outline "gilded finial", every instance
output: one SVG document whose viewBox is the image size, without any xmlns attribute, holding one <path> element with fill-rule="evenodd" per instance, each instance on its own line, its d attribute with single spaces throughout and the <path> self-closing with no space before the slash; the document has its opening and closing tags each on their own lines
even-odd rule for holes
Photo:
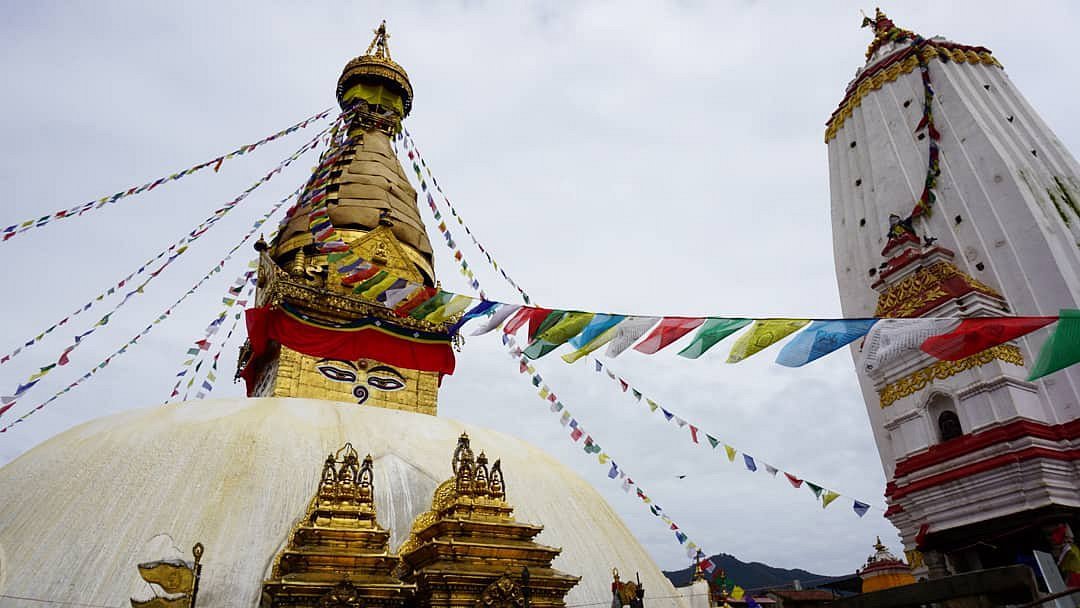
<svg viewBox="0 0 1080 608">
<path fill-rule="evenodd" d="M 263 234 L 260 234 L 258 241 L 254 245 L 254 249 L 260 253 L 269 249 L 269 246 L 265 239 Z"/>
<path fill-rule="evenodd" d="M 365 52 L 365 56 L 376 57 L 382 59 L 390 59 L 390 53 L 388 43 L 389 35 L 386 29 L 386 21 L 383 19 L 377 29 L 373 30 L 375 36 Z"/>
</svg>

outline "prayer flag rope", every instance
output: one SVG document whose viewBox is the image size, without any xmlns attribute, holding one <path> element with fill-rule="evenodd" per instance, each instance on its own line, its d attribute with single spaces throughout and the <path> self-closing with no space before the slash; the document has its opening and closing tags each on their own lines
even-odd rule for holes
<svg viewBox="0 0 1080 608">
<path fill-rule="evenodd" d="M 603 449 L 592 435 L 586 432 L 583 425 L 559 399 L 557 395 L 545 384 L 538 370 L 525 359 L 513 336 L 503 332 L 502 339 L 503 343 L 508 349 L 510 356 L 518 361 L 520 371 L 538 390 L 538 396 L 549 405 L 550 412 L 558 415 L 559 424 L 569 429 L 568 436 L 573 443 L 581 442 L 584 453 L 591 455 L 596 455 L 598 463 L 607 468 L 607 478 L 621 482 L 622 490 L 628 494 L 632 492 L 643 504 L 647 505 L 651 513 L 662 521 L 674 534 L 675 539 L 686 549 L 688 558 L 696 557 L 701 549 L 647 492 Z"/>
<path fill-rule="evenodd" d="M 175 181 L 211 166 L 216 173 L 225 160 L 250 152 L 264 144 L 306 127 L 312 122 L 323 119 L 331 113 L 332 109 L 328 108 L 296 124 L 253 143 L 242 146 L 231 152 L 175 173 L 120 192 L 46 215 L 8 226 L 0 234 L 0 241 L 6 241 L 17 235 L 61 219 L 79 216 L 92 209 L 97 209 L 122 199 L 149 191 L 165 183 Z"/>
<path fill-rule="evenodd" d="M 184 245 L 189 244 L 200 237 L 213 225 L 221 219 L 247 197 L 243 196 L 224 204 L 180 239 L 145 262 L 137 269 L 120 280 L 113 286 L 102 292 L 60 320 L 0 358 L 0 365 L 6 363 L 42 340 L 56 329 L 66 324 L 74 317 L 90 309 L 97 303 L 121 289 L 136 276 L 140 275 L 150 266 L 160 259 L 178 250 L 184 249 Z M 312 146 L 317 143 L 318 135 L 306 145 Z M 291 195 L 295 197 L 299 189 Z M 320 135 L 326 132 L 325 128 Z"/>
<path fill-rule="evenodd" d="M 520 294 L 526 305 L 531 303 L 530 297 L 495 260 L 488 250 L 481 244 L 439 185 L 417 147 L 408 130 L 403 128 L 403 132 L 398 137 L 403 141 L 418 181 L 430 207 L 438 229 L 444 238 L 448 247 L 454 252 L 454 259 L 461 267 L 461 273 L 472 282 L 473 289 L 479 291 L 481 299 L 487 299 L 463 255 L 458 248 L 444 221 L 421 171 L 421 165 L 435 190 L 439 193 L 451 213 L 494 270 L 512 287 Z"/>
<path fill-rule="evenodd" d="M 111 316 L 127 303 L 131 297 L 142 294 L 146 286 L 170 264 L 187 250 L 187 246 L 205 234 L 217 221 L 242 202 L 254 191 L 307 152 L 316 147 L 322 135 L 329 131 L 329 127 L 311 139 L 264 176 L 216 211 L 209 219 L 179 241 L 188 243 L 175 248 L 175 252 L 156 270 L 150 273 L 146 280 L 136 288 L 126 294 L 123 300 L 91 326 L 89 330 L 77 336 L 72 344 L 65 348 L 54 362 L 42 367 L 17 386 L 11 394 L 0 397 L 0 417 L 16 403 L 16 401 L 34 386 L 45 376 L 57 368 L 66 365 L 71 352 L 81 345 L 87 337 L 109 322 Z M 275 205 L 274 211 L 293 196 L 295 192 Z"/>
<path fill-rule="evenodd" d="M 740 462 L 750 472 L 757 472 L 761 467 L 775 478 L 779 472 L 795 489 L 805 485 L 825 509 L 836 499 L 844 497 L 852 500 L 852 510 L 862 518 L 871 507 L 870 503 L 850 497 L 800 477 L 753 457 L 744 451 L 738 449 L 705 431 L 698 425 L 686 419 L 644 394 L 628 381 L 598 359 L 594 359 L 594 368 L 597 374 L 604 372 L 607 377 L 621 388 L 622 392 L 631 394 L 636 402 L 647 404 L 650 412 L 660 412 L 666 422 L 675 424 L 679 428 L 688 428 L 690 439 L 694 444 L 702 444 L 703 437 L 711 449 L 716 450 L 722 446 L 722 453 L 731 463 Z M 885 511 L 880 507 L 872 507 L 878 510 Z M 736 458 L 741 453 L 742 459 Z"/>
<path fill-rule="evenodd" d="M 258 262 L 254 260 L 248 264 L 248 270 L 241 274 L 226 291 L 220 302 L 225 306 L 207 326 L 201 338 L 195 341 L 192 347 L 187 350 L 186 354 L 189 358 L 184 361 L 180 372 L 176 374 L 177 380 L 169 396 L 163 405 L 168 403 L 172 398 L 178 396 L 183 379 L 191 372 L 182 401 L 186 401 L 188 392 L 192 387 L 205 360 L 204 354 L 208 354 L 214 346 L 213 337 L 218 334 L 228 315 L 229 311 L 237 307 L 241 309 L 234 314 L 233 321 L 227 333 L 218 345 L 212 358 L 212 365 L 196 397 L 201 399 L 213 389 L 219 357 L 223 348 L 233 333 L 238 321 L 243 315 L 243 308 L 247 305 L 248 299 L 256 281 L 254 277 Z"/>
<path fill-rule="evenodd" d="M 271 210 L 255 221 L 252 227 L 233 248 L 228 251 L 224 257 L 176 301 L 165 309 L 159 316 L 119 349 L 111 354 L 97 365 L 63 389 L 0 429 L 0 433 L 4 433 L 9 429 L 25 420 L 57 399 L 75 388 L 109 365 L 113 360 L 126 352 L 128 348 L 134 345 L 143 337 L 149 334 L 156 326 L 169 317 L 180 304 L 199 289 L 204 283 L 223 269 L 226 264 L 232 257 L 260 228 L 284 203 L 291 199 L 293 194 L 272 206 Z M 0 415 L 12 406 L 13 402 L 0 409 Z"/>
</svg>

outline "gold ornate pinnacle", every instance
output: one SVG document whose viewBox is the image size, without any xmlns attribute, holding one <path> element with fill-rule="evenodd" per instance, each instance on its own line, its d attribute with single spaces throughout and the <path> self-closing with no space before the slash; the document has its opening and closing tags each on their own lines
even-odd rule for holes
<svg viewBox="0 0 1080 608">
<path fill-rule="evenodd" d="M 382 20 L 378 28 L 374 29 L 375 36 L 365 52 L 365 56 L 369 56 L 389 60 L 391 57 L 388 42 L 390 36 L 386 29 L 386 21 Z"/>
</svg>

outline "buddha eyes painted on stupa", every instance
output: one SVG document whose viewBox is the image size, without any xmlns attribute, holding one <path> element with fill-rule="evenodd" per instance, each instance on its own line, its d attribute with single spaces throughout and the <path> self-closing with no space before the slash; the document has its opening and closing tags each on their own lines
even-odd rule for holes
<svg viewBox="0 0 1080 608">
<path fill-rule="evenodd" d="M 321 359 L 316 364 L 316 369 L 326 378 L 334 382 L 349 383 L 353 384 L 352 394 L 357 400 L 358 405 L 367 401 L 371 389 L 386 392 L 402 390 L 406 387 L 405 377 L 398 371 L 388 366 L 382 365 L 376 365 L 368 368 L 366 361 L 353 362 L 333 359 Z"/>
</svg>

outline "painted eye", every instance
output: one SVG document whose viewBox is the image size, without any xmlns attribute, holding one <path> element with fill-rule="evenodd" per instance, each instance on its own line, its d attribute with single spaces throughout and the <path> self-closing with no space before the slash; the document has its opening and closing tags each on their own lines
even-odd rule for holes
<svg viewBox="0 0 1080 608">
<path fill-rule="evenodd" d="M 368 378 L 368 384 L 377 389 L 384 391 L 395 391 L 404 388 L 405 384 L 400 380 L 393 378 L 373 377 Z"/>
<path fill-rule="evenodd" d="M 327 378 L 334 381 L 343 382 L 356 382 L 356 374 L 348 370 L 344 370 L 327 365 L 321 365 L 316 368 Z"/>
</svg>

